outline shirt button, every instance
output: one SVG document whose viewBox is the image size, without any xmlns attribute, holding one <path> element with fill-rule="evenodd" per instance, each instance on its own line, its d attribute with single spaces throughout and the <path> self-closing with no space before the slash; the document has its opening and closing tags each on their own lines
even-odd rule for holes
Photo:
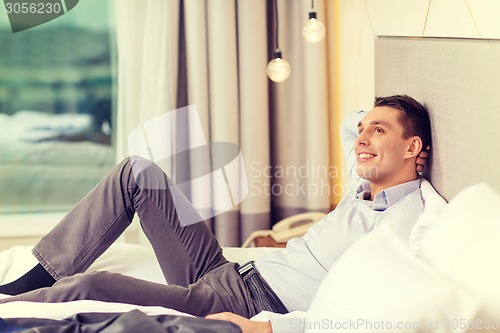
<svg viewBox="0 0 500 333">
<path fill-rule="evenodd" d="M 331 217 L 327 217 L 326 220 L 327 222 L 331 222 L 332 220 L 332 218 Z"/>
<path fill-rule="evenodd" d="M 287 250 L 283 250 L 282 253 L 283 255 L 287 255 L 288 253 L 288 251 Z"/>
</svg>

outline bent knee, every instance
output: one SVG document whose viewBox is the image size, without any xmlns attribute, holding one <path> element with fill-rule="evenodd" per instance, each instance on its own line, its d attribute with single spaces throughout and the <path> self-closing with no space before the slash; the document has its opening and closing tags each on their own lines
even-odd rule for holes
<svg viewBox="0 0 500 333">
<path fill-rule="evenodd" d="M 134 179 L 136 183 L 140 188 L 149 189 L 165 189 L 169 188 L 169 178 L 160 167 L 154 162 L 145 158 L 138 156 L 129 156 L 129 161 L 130 166 Z"/>
</svg>

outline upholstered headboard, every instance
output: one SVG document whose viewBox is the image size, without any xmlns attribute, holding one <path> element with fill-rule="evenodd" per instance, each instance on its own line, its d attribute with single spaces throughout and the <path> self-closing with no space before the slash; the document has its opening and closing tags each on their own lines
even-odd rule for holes
<svg viewBox="0 0 500 333">
<path fill-rule="evenodd" d="M 409 94 L 425 104 L 429 109 L 432 123 L 433 145 L 431 163 L 426 174 L 440 194 L 449 200 L 465 187 L 483 181 L 489 183 L 500 191 L 500 40 L 447 39 L 443 38 L 422 38 L 378 37 L 376 41 L 375 60 L 376 95 L 383 96 L 397 94 Z"/>
</svg>

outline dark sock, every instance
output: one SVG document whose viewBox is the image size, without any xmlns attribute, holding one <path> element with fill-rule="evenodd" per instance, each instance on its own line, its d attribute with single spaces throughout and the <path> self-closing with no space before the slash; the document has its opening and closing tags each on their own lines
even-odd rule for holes
<svg viewBox="0 0 500 333">
<path fill-rule="evenodd" d="M 21 277 L 14 281 L 4 285 L 0 285 L 0 293 L 10 295 L 16 295 L 40 288 L 52 286 L 55 282 L 55 279 L 44 269 L 40 263 L 33 268 Z"/>
</svg>

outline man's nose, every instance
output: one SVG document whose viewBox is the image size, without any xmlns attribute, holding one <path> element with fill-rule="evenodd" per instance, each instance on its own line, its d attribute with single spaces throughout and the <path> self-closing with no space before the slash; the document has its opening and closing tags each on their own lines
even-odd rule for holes
<svg viewBox="0 0 500 333">
<path fill-rule="evenodd" d="M 356 144 L 366 146 L 364 145 L 369 145 L 369 139 L 367 134 L 363 131 L 358 136 L 356 140 Z"/>
</svg>

